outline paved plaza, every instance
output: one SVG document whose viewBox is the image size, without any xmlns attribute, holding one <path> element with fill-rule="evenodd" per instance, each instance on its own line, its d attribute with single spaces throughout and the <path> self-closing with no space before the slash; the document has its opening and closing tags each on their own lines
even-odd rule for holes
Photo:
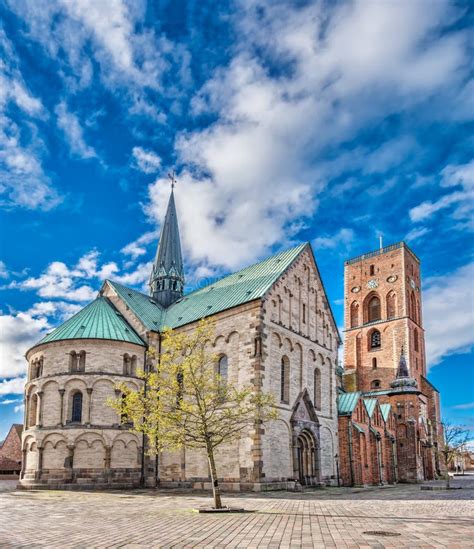
<svg viewBox="0 0 474 549">
<path fill-rule="evenodd" d="M 246 514 L 199 514 L 193 510 L 211 503 L 208 495 L 160 491 L 74 492 L 16 491 L 13 483 L 0 481 L 0 547 L 85 547 L 223 547 L 342 547 L 346 548 L 393 547 L 474 547 L 474 476 L 456 477 L 452 486 L 462 486 L 461 490 L 441 491 L 422 491 L 418 485 L 360 489 L 333 488 L 301 493 L 279 492 L 264 494 L 225 495 L 225 504 L 246 509 Z"/>
</svg>

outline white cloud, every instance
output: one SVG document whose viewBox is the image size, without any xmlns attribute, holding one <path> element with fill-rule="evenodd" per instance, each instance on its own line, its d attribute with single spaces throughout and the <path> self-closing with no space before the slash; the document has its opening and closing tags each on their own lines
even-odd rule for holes
<svg viewBox="0 0 474 549">
<path fill-rule="evenodd" d="M 22 401 L 18 399 L 7 399 L 0 401 L 0 405 L 8 405 L 12 404 L 21 403 Z"/>
<path fill-rule="evenodd" d="M 161 158 L 157 155 L 151 151 L 144 150 L 142 147 L 135 146 L 132 151 L 134 159 L 134 167 L 139 170 L 143 172 L 148 174 L 152 173 L 156 173 L 161 167 Z"/>
<path fill-rule="evenodd" d="M 24 404 L 21 404 L 14 407 L 14 413 L 24 412 L 25 406 L 24 408 Z"/>
<path fill-rule="evenodd" d="M 427 280 L 427 287 L 424 292 L 423 318 L 425 322 L 427 357 L 428 366 L 432 366 L 440 362 L 443 358 L 453 354 L 468 352 L 474 346 L 474 333 L 472 328 L 474 324 L 474 263 L 470 263 L 447 275 L 433 278 Z"/>
<path fill-rule="evenodd" d="M 9 273 L 7 269 L 6 264 L 2 261 L 0 259 L 0 278 L 7 278 L 9 277 Z"/>
<path fill-rule="evenodd" d="M 146 245 L 154 241 L 157 242 L 158 240 L 158 231 L 151 231 L 143 234 L 139 238 L 123 247 L 120 252 L 126 255 L 130 255 L 133 260 L 140 256 L 146 254 Z"/>
<path fill-rule="evenodd" d="M 84 138 L 83 129 L 76 114 L 69 111 L 68 110 L 65 102 L 63 101 L 56 106 L 55 111 L 57 118 L 58 127 L 63 131 L 70 147 L 72 153 L 84 159 L 95 158 L 97 155 L 94 149 L 86 143 Z"/>
<path fill-rule="evenodd" d="M 461 165 L 449 165 L 445 167 L 441 173 L 442 178 L 440 183 L 442 188 L 460 187 L 462 188 L 443 196 L 436 201 L 426 201 L 411 209 L 409 213 L 411 220 L 416 222 L 421 221 L 430 217 L 435 213 L 456 204 L 456 208 L 453 214 L 453 218 L 467 221 L 472 220 L 472 216 L 474 212 L 474 160 L 469 163 Z"/>
<path fill-rule="evenodd" d="M 26 381 L 26 377 L 16 377 L 16 378 L 0 380 L 0 395 L 11 394 L 23 394 L 24 388 Z"/>
<path fill-rule="evenodd" d="M 338 248 L 343 252 L 347 251 L 347 249 L 354 240 L 355 238 L 355 234 L 353 230 L 349 228 L 341 228 L 337 233 L 331 236 L 326 236 L 318 237 L 313 240 L 313 244 L 316 249 L 331 249 Z"/>
<path fill-rule="evenodd" d="M 404 239 L 408 242 L 412 242 L 421 238 L 427 234 L 432 230 L 426 227 L 415 227 L 408 232 Z"/>
<path fill-rule="evenodd" d="M 26 362 L 24 358 L 24 353 L 44 336 L 50 327 L 49 323 L 45 317 L 35 318 L 25 313 L 21 312 L 17 314 L 0 314 L 0 378 L 21 375 L 26 372 Z"/>
<path fill-rule="evenodd" d="M 144 263 L 141 263 L 134 267 L 131 272 L 120 275 L 114 277 L 114 280 L 122 284 L 126 285 L 137 286 L 141 286 L 145 291 L 146 287 L 146 283 L 148 282 L 151 272 L 152 266 L 152 262 L 148 262 Z"/>
<path fill-rule="evenodd" d="M 468 65 L 464 34 L 454 32 L 441 36 L 439 30 L 447 20 L 455 20 L 459 13 L 447 3 L 440 2 L 429 12 L 421 3 L 359 2 L 329 6 L 314 3 L 298 8 L 273 2 L 242 2 L 236 25 L 240 40 L 227 67 L 220 68 L 192 100 L 193 113 L 213 116 L 217 121 L 207 127 L 179 135 L 175 145 L 178 161 L 183 166 L 176 195 L 185 252 L 193 264 L 209 266 L 237 267 L 267 253 L 270 247 L 291 243 L 294 220 L 313 215 L 318 205 L 318 195 L 327 187 L 327 167 L 318 161 L 322 152 L 335 151 L 343 143 L 353 140 L 358 131 L 401 111 L 417 108 L 433 94 L 448 94 L 461 84 Z M 381 174 L 401 164 L 419 148 L 412 138 L 405 137 L 388 144 L 380 144 L 369 158 L 358 158 L 358 165 L 364 173 Z M 168 185 L 161 178 L 151 185 L 147 212 L 158 223 L 162 218 L 168 195 Z M 280 67 L 283 59 L 288 69 L 274 76 L 268 68 L 274 62 Z M 331 167 L 333 177 L 344 170 L 338 159 Z"/>
<path fill-rule="evenodd" d="M 470 403 L 461 404 L 453 406 L 453 409 L 463 410 L 467 410 L 474 409 L 474 402 L 470 402 Z"/>
</svg>

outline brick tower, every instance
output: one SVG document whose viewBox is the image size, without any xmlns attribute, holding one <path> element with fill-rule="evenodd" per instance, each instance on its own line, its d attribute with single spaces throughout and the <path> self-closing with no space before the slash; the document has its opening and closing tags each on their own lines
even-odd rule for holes
<svg viewBox="0 0 474 549">
<path fill-rule="evenodd" d="M 381 404 L 389 404 L 394 414 L 396 433 L 396 446 L 397 478 L 401 481 L 416 481 L 433 478 L 440 470 L 437 449 L 442 436 L 440 425 L 439 393 L 426 378 L 425 342 L 421 308 L 420 260 L 403 241 L 346 261 L 344 286 L 345 298 L 345 331 L 343 392 L 377 400 Z"/>
<path fill-rule="evenodd" d="M 405 243 L 401 242 L 355 258 L 345 262 L 345 334 L 344 359 L 346 383 L 351 386 L 350 390 L 368 391 L 381 389 L 388 390 L 396 375 L 401 353 L 404 352 L 409 373 L 420 387 L 420 376 L 426 376 L 424 333 L 421 312 L 420 269 L 420 261 Z"/>
</svg>

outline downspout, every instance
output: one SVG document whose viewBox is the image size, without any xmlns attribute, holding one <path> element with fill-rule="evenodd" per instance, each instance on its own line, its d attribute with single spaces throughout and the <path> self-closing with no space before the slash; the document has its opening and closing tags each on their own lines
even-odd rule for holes
<svg viewBox="0 0 474 549">
<path fill-rule="evenodd" d="M 398 483 L 397 464 L 397 458 L 396 453 L 397 451 L 395 438 L 391 438 L 392 448 L 392 461 L 393 473 L 394 483 Z"/>
<path fill-rule="evenodd" d="M 146 437 L 145 433 L 142 433 L 142 442 L 141 463 L 141 467 L 140 486 L 143 487 L 145 486 L 145 455 Z M 148 370 L 147 363 L 147 352 L 145 348 L 144 355 L 144 371 L 146 374 Z M 145 376 L 144 387 L 144 395 L 146 399 L 147 392 L 147 381 Z"/>
<path fill-rule="evenodd" d="M 353 454 L 352 430 L 352 420 L 349 420 L 348 424 L 348 428 L 349 450 L 349 456 L 350 472 L 351 486 L 355 485 L 354 475 Z"/>
</svg>

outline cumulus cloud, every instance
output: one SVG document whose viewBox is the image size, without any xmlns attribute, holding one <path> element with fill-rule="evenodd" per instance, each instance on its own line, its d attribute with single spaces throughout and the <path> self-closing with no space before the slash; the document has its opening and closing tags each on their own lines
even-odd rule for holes
<svg viewBox="0 0 474 549">
<path fill-rule="evenodd" d="M 0 28 L 0 105 L 0 206 L 8 208 L 17 207 L 48 210 L 58 205 L 61 200 L 49 178 L 44 172 L 42 165 L 43 144 L 36 136 L 36 125 L 35 120 L 44 118 L 45 110 L 40 100 L 32 95 L 24 83 L 22 75 L 17 67 L 18 59 L 12 45 L 8 39 L 4 30 Z M 26 119 L 18 121 L 13 119 L 11 112 L 11 105 L 16 106 Z"/>
<path fill-rule="evenodd" d="M 0 380 L 0 395 L 17 394 L 23 394 L 25 383 L 26 385 L 26 377 L 16 377 L 16 378 Z M 22 409 L 18 406 L 18 410 Z M 16 413 L 16 407 L 15 410 Z"/>
<path fill-rule="evenodd" d="M 132 259 L 135 259 L 140 256 L 146 254 L 146 246 L 152 242 L 158 242 L 158 231 L 149 231 L 140 236 L 139 238 L 123 247 L 121 250 L 122 254 L 131 256 Z"/>
<path fill-rule="evenodd" d="M 84 136 L 84 132 L 77 115 L 69 111 L 65 102 L 63 101 L 56 106 L 55 111 L 57 118 L 58 127 L 62 130 L 70 147 L 72 153 L 83 159 L 95 158 L 97 155 L 94 149 L 86 143 Z"/>
<path fill-rule="evenodd" d="M 333 153 L 330 177 L 340 175 L 348 166 L 339 162 L 340 146 L 355 137 L 360 130 L 401 111 L 417 108 L 434 94 L 450 94 L 454 88 L 462 86 L 468 63 L 464 33 L 441 34 L 440 30 L 447 20 L 455 20 L 460 14 L 448 3 L 440 2 L 430 11 L 418 2 L 390 3 L 368 3 L 363 1 L 332 5 L 312 3 L 298 8 L 281 2 L 242 2 L 236 24 L 239 41 L 227 66 L 219 68 L 194 97 L 191 105 L 196 116 L 208 116 L 216 121 L 203 128 L 184 132 L 177 138 L 175 147 L 179 163 L 183 165 L 176 196 L 185 251 L 192 264 L 235 268 L 268 252 L 271 247 L 289 244 L 297 227 L 293 221 L 303 222 L 317 210 L 319 197 L 328 184 L 328 165 L 319 160 L 323 154 Z M 368 159 L 360 155 L 357 164 L 364 174 L 381 174 L 399 165 L 418 148 L 414 138 L 404 137 L 385 145 L 379 143 Z M 147 212 L 157 222 L 161 221 L 169 190 L 163 179 L 159 179 L 150 186 Z M 382 188 L 387 190 L 397 183 L 393 178 Z M 283 70 L 269 70 L 273 63 Z"/>
<path fill-rule="evenodd" d="M 157 172 L 161 166 L 161 158 L 157 155 L 151 151 L 149 151 L 137 146 L 133 148 L 132 153 L 134 160 L 133 167 L 143 172 L 148 174 Z"/>
<path fill-rule="evenodd" d="M 436 365 L 449 355 L 471 351 L 474 344 L 474 333 L 472 327 L 474 323 L 474 292 L 473 288 L 474 272 L 474 263 L 470 263 L 447 275 L 433 278 L 427 280 L 427 286 L 424 292 L 423 317 L 425 321 L 427 360 L 429 366 Z"/>
<path fill-rule="evenodd" d="M 27 313 L 19 313 L 17 314 L 10 314 L 0 315 L 0 378 L 7 377 L 7 378 L 24 374 L 26 371 L 26 362 L 24 358 L 25 352 L 45 335 L 50 327 L 49 323 L 45 317 L 35 318 Z"/>
</svg>

